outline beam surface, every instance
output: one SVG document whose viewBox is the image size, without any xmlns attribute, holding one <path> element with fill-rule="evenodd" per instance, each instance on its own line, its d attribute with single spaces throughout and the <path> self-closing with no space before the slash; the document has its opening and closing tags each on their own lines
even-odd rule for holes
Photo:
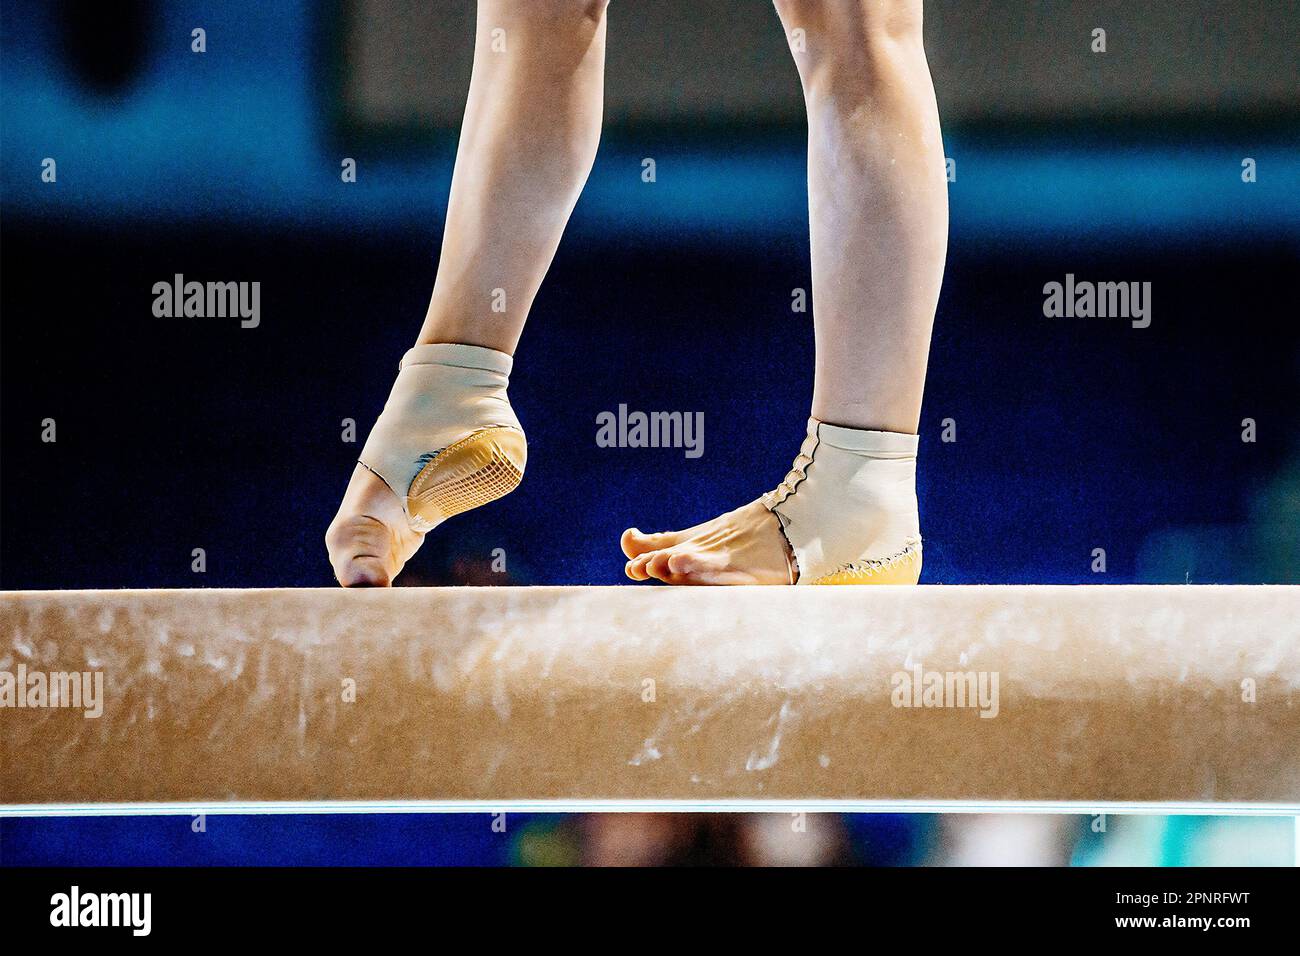
<svg viewBox="0 0 1300 956">
<path fill-rule="evenodd" d="M 1300 806 L 1300 587 L 1102 586 L 926 586 L 915 588 L 523 588 L 63 591 L 0 594 L 0 681 L 27 699 L 0 707 L 0 805 L 300 803 L 315 801 L 424 801 L 489 805 L 514 801 L 743 801 L 1188 803 Z M 102 715 L 88 718 L 81 708 L 32 706 L 31 687 L 18 688 L 23 674 L 102 673 Z M 961 686 L 985 690 L 985 699 L 959 700 Z"/>
</svg>

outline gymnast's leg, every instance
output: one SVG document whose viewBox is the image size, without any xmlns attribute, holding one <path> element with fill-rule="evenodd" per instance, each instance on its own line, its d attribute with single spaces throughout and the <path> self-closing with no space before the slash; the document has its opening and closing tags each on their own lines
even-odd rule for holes
<svg viewBox="0 0 1300 956">
<path fill-rule="evenodd" d="M 454 171 L 440 262 L 427 315 L 415 347 L 404 357 L 393 392 L 366 445 L 325 540 L 334 572 L 343 586 L 388 586 L 433 527 L 452 515 L 502 496 L 521 480 L 527 446 L 506 394 L 513 353 L 529 310 L 593 162 L 600 133 L 606 24 L 604 0 L 479 0 L 472 77 Z"/>
<path fill-rule="evenodd" d="M 648 534 L 630 528 L 621 538 L 629 577 L 685 584 L 909 583 L 920 573 L 920 539 L 915 497 L 916 436 L 932 324 L 946 255 L 947 200 L 938 114 L 922 41 L 922 0 L 775 0 L 803 85 L 809 124 L 808 175 L 817 374 L 808 433 L 793 468 L 778 488 L 750 504 L 684 531 Z"/>
</svg>

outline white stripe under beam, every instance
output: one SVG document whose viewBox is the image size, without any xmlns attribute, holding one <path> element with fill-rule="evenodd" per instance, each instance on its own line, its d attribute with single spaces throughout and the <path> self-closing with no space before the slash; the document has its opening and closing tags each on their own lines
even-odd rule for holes
<svg viewBox="0 0 1300 956">
<path fill-rule="evenodd" d="M 1241 816 L 1292 817 L 1300 808 L 1300 804 L 1149 803 L 993 802 L 935 801 L 767 800 L 761 801 L 545 800 L 537 801 L 468 801 L 284 802 L 36 804 L 0 805 L 0 817 L 63 817 L 333 814 L 354 814 L 639 813 L 813 813 L 1034 814 L 1081 815 Z"/>
<path fill-rule="evenodd" d="M 104 715 L 94 719 L 68 708 L 0 707 L 0 813 L 415 812 L 614 810 L 799 810 L 1294 813 L 1300 799 L 1300 587 L 938 587 L 911 588 L 511 588 L 37 592 L 0 595 L 0 673 L 102 672 Z M 981 718 L 978 707 L 896 706 L 895 674 L 922 672 L 997 675 L 996 717 Z"/>
</svg>

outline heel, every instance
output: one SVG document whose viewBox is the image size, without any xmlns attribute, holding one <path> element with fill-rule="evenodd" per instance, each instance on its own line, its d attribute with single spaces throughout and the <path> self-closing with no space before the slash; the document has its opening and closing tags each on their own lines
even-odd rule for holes
<svg viewBox="0 0 1300 956">
<path fill-rule="evenodd" d="M 493 427 L 477 431 L 438 452 L 420 471 L 412 481 L 406 499 L 406 509 L 413 528 L 422 532 L 430 530 L 444 520 L 502 497 L 515 489 L 521 481 L 526 460 L 526 441 L 522 431 L 507 427 Z"/>
</svg>

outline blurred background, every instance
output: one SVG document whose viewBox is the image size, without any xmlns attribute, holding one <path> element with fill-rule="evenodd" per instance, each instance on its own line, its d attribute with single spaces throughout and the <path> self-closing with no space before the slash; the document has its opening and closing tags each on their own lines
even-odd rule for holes
<svg viewBox="0 0 1300 956">
<path fill-rule="evenodd" d="M 332 582 L 321 539 L 361 445 L 425 313 L 473 50 L 473 2 L 120 0 L 116 3 L 2 0 L 0 21 L 0 588 L 322 586 Z M 1300 3 L 1188 0 L 1161 3 L 965 0 L 926 3 L 927 43 L 950 158 L 951 242 L 921 429 L 920 488 L 928 583 L 1294 583 L 1300 580 L 1300 294 Z M 622 584 L 621 529 L 682 527 L 752 499 L 784 475 L 808 416 L 813 346 L 809 314 L 791 312 L 792 290 L 809 287 L 803 117 L 798 81 L 775 12 L 765 0 L 615 0 L 609 12 L 606 129 L 595 168 L 522 339 L 510 394 L 530 439 L 529 473 L 521 492 L 441 528 L 406 569 L 401 584 Z M 1101 834 L 1090 817 L 604 816 L 515 818 L 501 835 L 479 817 L 212 818 L 205 842 L 176 819 L 5 821 L 0 836 L 2 862 L 1036 862 L 1292 862 L 1296 837 L 1290 819 L 1113 818 Z M 596 447 L 595 416 L 623 405 L 705 413 L 705 453 Z M 1152 283 L 1152 323 L 1043 317 L 1043 285 L 1066 278 Z M 261 282 L 261 321 L 155 318 L 152 286 L 173 278 Z M 656 182 L 642 181 L 643 159 L 655 159 Z"/>
</svg>

